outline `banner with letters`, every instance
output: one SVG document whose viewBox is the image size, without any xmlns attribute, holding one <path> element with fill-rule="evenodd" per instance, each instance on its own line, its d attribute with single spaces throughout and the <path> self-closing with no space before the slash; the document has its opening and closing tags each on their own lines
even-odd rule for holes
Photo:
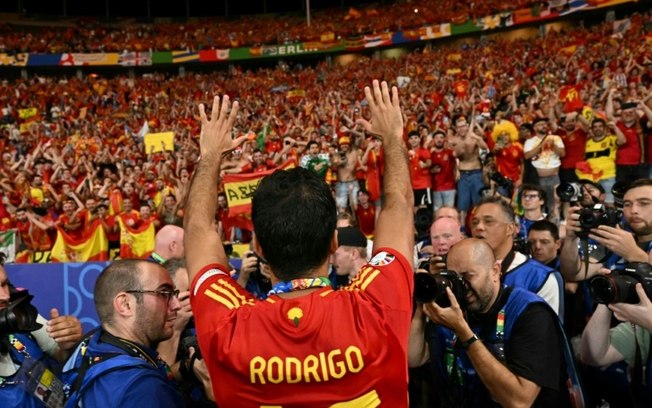
<svg viewBox="0 0 652 408">
<path fill-rule="evenodd" d="M 286 169 L 295 168 L 294 161 L 288 161 L 278 167 L 262 172 L 246 174 L 226 174 L 224 177 L 224 190 L 226 195 L 229 208 L 229 216 L 234 217 L 243 214 L 251 214 L 251 199 L 259 183 L 264 177 L 273 173 L 278 169 Z"/>
</svg>

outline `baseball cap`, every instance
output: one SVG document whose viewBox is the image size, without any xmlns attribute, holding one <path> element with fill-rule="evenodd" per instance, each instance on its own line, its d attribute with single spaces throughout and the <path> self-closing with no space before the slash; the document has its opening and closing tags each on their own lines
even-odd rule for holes
<svg viewBox="0 0 652 408">
<path fill-rule="evenodd" d="M 342 227 L 337 229 L 338 233 L 338 246 L 345 246 L 367 248 L 367 240 L 365 236 L 358 228 L 352 227 Z"/>
</svg>

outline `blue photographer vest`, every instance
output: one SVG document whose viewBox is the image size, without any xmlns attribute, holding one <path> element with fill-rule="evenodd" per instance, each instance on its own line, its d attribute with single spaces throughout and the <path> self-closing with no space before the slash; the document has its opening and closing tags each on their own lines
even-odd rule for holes
<svg viewBox="0 0 652 408">
<path fill-rule="evenodd" d="M 8 377 L 0 377 L 0 407 L 6 408 L 21 407 L 29 408 L 34 407 L 42 408 L 44 404 L 34 396 L 29 394 L 15 383 L 17 373 Z M 29 334 L 10 334 L 9 339 L 10 345 L 9 352 L 12 360 L 16 365 L 20 367 L 27 356 L 36 360 L 40 360 L 48 365 L 49 357 L 46 356 L 34 338 Z"/>
<path fill-rule="evenodd" d="M 558 316 L 563 320 L 564 312 L 564 282 L 560 272 L 550 268 L 532 258 L 528 257 L 526 261 L 508 272 L 502 275 L 502 282 L 508 286 L 516 287 L 524 289 L 536 294 L 540 291 L 550 275 L 554 277 L 557 283 L 559 294 L 559 312 Z"/>
<path fill-rule="evenodd" d="M 80 406 L 85 392 L 95 383 L 101 382 L 105 389 L 115 390 L 118 395 L 126 387 L 120 376 L 106 376 L 106 374 L 123 369 L 126 377 L 133 375 L 133 369 L 144 370 L 155 373 L 175 387 L 169 369 L 166 364 L 159 360 L 152 363 L 152 356 L 136 354 L 110 340 L 106 335 L 114 338 L 100 328 L 90 332 L 77 347 L 63 368 L 64 389 L 68 398 L 65 407 L 67 408 Z M 179 401 L 170 401 L 170 406 L 179 406 L 181 395 L 179 394 Z"/>
<path fill-rule="evenodd" d="M 429 346 L 436 379 L 435 386 L 440 390 L 446 390 L 441 407 L 499 407 L 497 403 L 493 401 L 473 366 L 465 351 L 458 345 L 456 335 L 449 329 L 440 325 L 429 324 L 426 334 Z M 545 301 L 538 296 L 526 290 L 518 288 L 503 287 L 503 297 L 507 296 L 505 303 L 496 316 L 491 316 L 494 321 L 488 326 L 484 326 L 484 333 L 478 325 L 470 328 L 481 337 L 484 344 L 497 360 L 506 363 L 506 345 L 510 338 L 511 332 L 515 323 L 524 311 L 533 303 L 541 303 L 549 307 Z M 572 360 L 572 353 L 559 321 L 559 334 L 562 338 L 566 368 L 573 388 L 583 403 L 584 400 L 582 388 Z"/>
</svg>

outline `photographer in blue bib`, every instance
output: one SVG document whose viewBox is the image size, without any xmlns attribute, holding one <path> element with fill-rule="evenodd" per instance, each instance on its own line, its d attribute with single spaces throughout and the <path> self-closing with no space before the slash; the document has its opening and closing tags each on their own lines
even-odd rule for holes
<svg viewBox="0 0 652 408">
<path fill-rule="evenodd" d="M 6 408 L 21 407 L 60 407 L 63 403 L 63 383 L 59 380 L 57 366 L 69 356 L 76 344 L 82 337 L 82 329 L 80 321 L 75 316 L 60 316 L 56 308 L 50 311 L 51 320 L 47 321 L 30 302 L 33 297 L 27 290 L 14 288 L 9 282 L 6 271 L 3 266 L 4 254 L 0 253 L 0 407 Z"/>
<path fill-rule="evenodd" d="M 501 264 L 496 259 L 493 250 L 485 240 L 470 238 L 461 241 L 453 246 L 447 256 L 447 269 L 436 275 L 418 272 L 415 277 L 415 298 L 423 304 L 423 311 L 436 325 L 435 333 L 428 340 L 431 349 L 430 358 L 434 371 L 434 392 L 441 407 L 480 407 L 513 406 L 557 407 L 582 406 L 582 393 L 569 356 L 569 347 L 555 311 L 540 296 L 521 288 L 501 284 Z M 570 389 L 566 386 L 569 376 L 573 385 Z"/>
<path fill-rule="evenodd" d="M 596 208 L 571 207 L 567 221 L 567 233 L 560 258 L 562 271 L 567 279 L 576 281 L 590 279 L 588 283 L 592 299 L 598 304 L 583 333 L 581 344 L 581 358 L 586 364 L 602 367 L 625 361 L 630 372 L 628 382 L 629 395 L 617 391 L 610 402 L 621 403 L 625 406 L 650 406 L 652 402 L 652 382 L 649 377 L 652 361 L 649 355 L 649 340 L 652 329 L 652 289 L 650 285 L 652 278 L 652 269 L 649 264 L 652 260 L 652 179 L 639 179 L 630 184 L 624 194 L 622 202 L 622 220 L 628 229 L 620 226 L 620 222 L 608 211 Z M 579 237 L 587 238 L 606 248 L 612 255 L 602 262 L 592 259 L 582 262 L 578 250 Z M 612 316 L 624 323 L 611 328 Z M 628 381 L 623 375 L 619 380 Z"/>
</svg>

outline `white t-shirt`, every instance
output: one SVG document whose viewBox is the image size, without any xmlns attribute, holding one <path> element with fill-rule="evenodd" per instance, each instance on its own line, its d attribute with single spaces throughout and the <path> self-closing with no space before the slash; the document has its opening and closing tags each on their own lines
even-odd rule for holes
<svg viewBox="0 0 652 408">
<path fill-rule="evenodd" d="M 538 155 L 532 158 L 532 163 L 535 168 L 540 169 L 554 169 L 561 166 L 560 157 L 553 151 L 553 145 L 563 149 L 564 148 L 564 144 L 561 138 L 556 135 L 547 135 L 544 142 L 542 137 L 534 136 L 526 140 L 524 144 L 524 152 L 527 153 L 537 147 L 543 141 L 544 146 Z"/>
</svg>

